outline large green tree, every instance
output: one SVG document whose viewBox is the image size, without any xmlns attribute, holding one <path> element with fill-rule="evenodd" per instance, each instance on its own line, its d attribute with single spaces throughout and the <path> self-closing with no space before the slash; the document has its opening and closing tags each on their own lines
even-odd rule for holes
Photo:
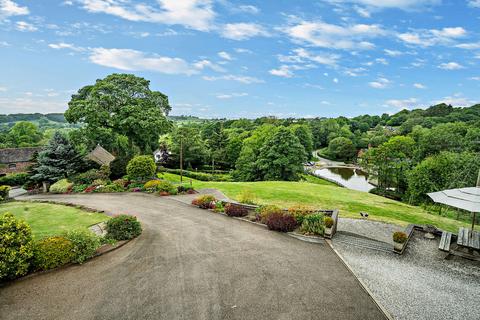
<svg viewBox="0 0 480 320">
<path fill-rule="evenodd" d="M 7 138 L 8 144 L 13 147 L 24 147 L 35 146 L 40 142 L 42 138 L 42 134 L 34 123 L 26 121 L 20 121 L 13 126 L 8 133 Z"/>
<path fill-rule="evenodd" d="M 159 136 L 169 130 L 169 123 L 166 117 L 171 108 L 168 101 L 168 97 L 159 91 L 152 91 L 149 87 L 150 82 L 146 79 L 129 74 L 112 74 L 103 79 L 97 80 L 95 84 L 85 86 L 73 95 L 68 105 L 68 109 L 65 113 L 65 118 L 71 123 L 86 123 L 85 134 L 91 133 L 92 137 L 98 135 L 98 130 L 107 130 L 115 134 L 126 136 L 131 144 L 139 148 L 141 153 L 151 152 L 158 147 Z"/>
<path fill-rule="evenodd" d="M 263 180 L 273 180 L 296 181 L 299 179 L 299 174 L 303 173 L 303 163 L 306 161 L 305 150 L 299 140 L 288 128 L 280 127 L 276 133 L 270 138 L 266 140 L 261 150 L 257 161 L 258 167 L 261 171 L 263 176 Z"/>
<path fill-rule="evenodd" d="M 349 160 L 355 157 L 356 150 L 355 146 L 350 139 L 343 137 L 337 137 L 330 141 L 328 148 L 328 153 L 336 159 L 345 160 Z"/>
<path fill-rule="evenodd" d="M 303 146 L 305 150 L 305 155 L 307 159 L 311 158 L 313 154 L 313 139 L 312 132 L 309 126 L 308 126 L 304 124 L 297 124 L 289 127 L 294 135 L 298 138 L 300 142 Z"/>
</svg>

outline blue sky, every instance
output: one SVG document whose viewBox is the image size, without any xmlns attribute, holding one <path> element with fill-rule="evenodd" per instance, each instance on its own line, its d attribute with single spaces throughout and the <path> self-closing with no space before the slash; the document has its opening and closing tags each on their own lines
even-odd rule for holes
<svg viewBox="0 0 480 320">
<path fill-rule="evenodd" d="M 0 113 L 63 112 L 71 94 L 83 86 L 114 72 L 133 73 L 151 80 L 151 87 L 168 95 L 175 115 L 186 114 L 204 117 L 256 117 L 266 115 L 282 117 L 304 117 L 394 113 L 404 108 L 425 107 L 438 102 L 450 103 L 455 106 L 466 106 L 480 102 L 480 0 L 326 0 L 322 1 L 144 0 L 104 0 L 40 1 L 0 0 Z"/>
</svg>

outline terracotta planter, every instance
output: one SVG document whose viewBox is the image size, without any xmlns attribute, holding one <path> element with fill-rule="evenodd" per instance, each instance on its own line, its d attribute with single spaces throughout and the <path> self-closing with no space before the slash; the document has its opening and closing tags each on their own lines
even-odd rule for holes
<svg viewBox="0 0 480 320">
<path fill-rule="evenodd" d="M 397 251 L 402 251 L 404 244 L 405 243 L 402 243 L 394 242 L 394 250 Z"/>
</svg>

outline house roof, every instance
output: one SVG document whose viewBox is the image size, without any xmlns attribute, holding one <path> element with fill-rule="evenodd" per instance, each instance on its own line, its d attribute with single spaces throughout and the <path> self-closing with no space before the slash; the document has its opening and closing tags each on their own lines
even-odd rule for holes
<svg viewBox="0 0 480 320">
<path fill-rule="evenodd" d="M 109 165 L 115 158 L 115 157 L 102 147 L 98 144 L 95 149 L 90 152 L 87 156 L 87 158 L 101 165 Z"/>
<path fill-rule="evenodd" d="M 0 149 L 0 163 L 4 164 L 13 163 L 25 162 L 29 162 L 35 153 L 41 151 L 43 147 L 27 147 L 25 148 L 10 148 Z"/>
</svg>

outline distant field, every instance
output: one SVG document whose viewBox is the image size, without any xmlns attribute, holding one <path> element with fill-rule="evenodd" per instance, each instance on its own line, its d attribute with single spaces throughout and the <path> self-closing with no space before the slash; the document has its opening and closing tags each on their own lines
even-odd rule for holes
<svg viewBox="0 0 480 320">
<path fill-rule="evenodd" d="M 359 212 L 367 212 L 370 219 L 406 226 L 410 223 L 423 224 L 431 224 L 445 230 L 458 231 L 458 226 L 467 226 L 467 223 L 429 213 L 420 207 L 412 206 L 372 194 L 339 187 L 327 182 L 321 184 L 322 179 L 314 179 L 316 183 L 306 182 L 285 182 L 273 181 L 251 182 L 205 182 L 186 178 L 185 183 L 192 181 L 192 185 L 197 189 L 204 188 L 217 188 L 231 198 L 236 199 L 242 191 L 248 190 L 255 194 L 258 200 L 258 204 L 274 204 L 284 207 L 301 204 L 323 209 L 339 209 L 342 217 L 360 218 Z M 172 174 L 165 174 L 165 179 L 179 183 L 179 176 Z"/>
<path fill-rule="evenodd" d="M 85 211 L 77 208 L 61 205 L 42 203 L 34 203 L 28 202 L 15 201 L 5 203 L 0 205 L 0 214 L 7 212 L 14 214 L 18 218 L 24 219 L 31 227 L 34 237 L 38 239 L 48 236 L 59 235 L 68 230 L 87 228 L 92 225 L 109 219 L 109 217 L 103 214 Z"/>
</svg>

